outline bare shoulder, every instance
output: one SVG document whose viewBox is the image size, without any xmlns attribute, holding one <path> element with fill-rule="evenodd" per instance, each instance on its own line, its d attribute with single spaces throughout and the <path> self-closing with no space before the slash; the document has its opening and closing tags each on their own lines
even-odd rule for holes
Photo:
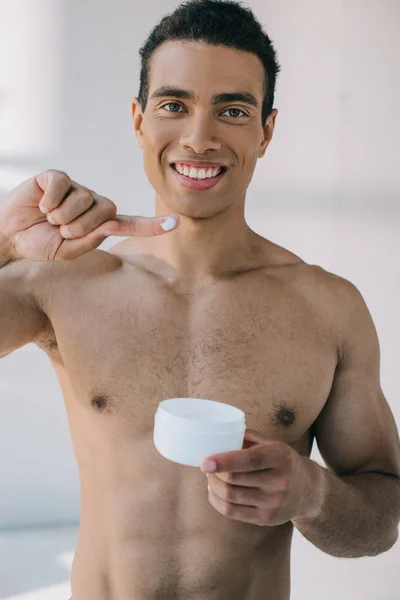
<svg viewBox="0 0 400 600">
<path fill-rule="evenodd" d="M 357 334 L 361 327 L 366 326 L 371 328 L 372 318 L 362 294 L 355 284 L 343 276 L 329 271 L 316 264 L 310 264 L 295 254 L 273 243 L 272 265 L 274 265 L 272 270 L 283 283 L 300 295 L 325 322 L 329 324 L 332 332 L 337 335 L 341 345 L 345 345 L 346 339 Z"/>
<path fill-rule="evenodd" d="M 329 296 L 332 302 L 342 303 L 347 295 L 357 294 L 357 289 L 349 280 L 335 273 L 328 271 L 319 265 L 307 263 L 304 259 L 289 250 L 269 241 L 266 249 L 268 256 L 268 263 L 276 274 L 290 284 L 297 286 L 305 292 L 317 295 L 322 293 L 322 300 Z"/>
<path fill-rule="evenodd" d="M 315 296 L 318 301 L 323 303 L 326 307 L 334 310 L 337 317 L 353 316 L 354 309 L 359 308 L 361 303 L 365 303 L 361 293 L 354 283 L 342 276 L 327 270 L 319 265 L 304 263 L 300 265 L 294 278 L 299 286 L 308 293 Z"/>
<path fill-rule="evenodd" d="M 333 305 L 337 307 L 343 315 L 350 313 L 364 301 L 362 294 L 355 284 L 343 276 L 337 274 L 329 271 L 318 265 L 307 265 L 307 275 L 312 281 L 320 286 L 332 300 Z"/>
<path fill-rule="evenodd" d="M 300 284 L 305 294 L 315 302 L 316 309 L 330 324 L 337 337 L 340 357 L 343 355 L 350 340 L 358 339 L 363 331 L 369 331 L 372 335 L 376 335 L 376 329 L 364 296 L 355 284 L 346 278 L 335 273 L 326 270 L 320 266 L 304 264 L 301 269 L 302 273 L 299 277 Z"/>
</svg>

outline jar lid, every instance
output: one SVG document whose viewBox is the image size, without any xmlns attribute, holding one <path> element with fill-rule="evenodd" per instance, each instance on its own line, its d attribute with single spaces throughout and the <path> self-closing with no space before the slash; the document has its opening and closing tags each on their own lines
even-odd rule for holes
<svg viewBox="0 0 400 600">
<path fill-rule="evenodd" d="M 171 398 L 160 402 L 156 415 L 169 425 L 182 430 L 200 433 L 229 433 L 245 427 L 245 413 L 240 409 L 234 406 L 220 402 L 197 398 Z"/>
</svg>

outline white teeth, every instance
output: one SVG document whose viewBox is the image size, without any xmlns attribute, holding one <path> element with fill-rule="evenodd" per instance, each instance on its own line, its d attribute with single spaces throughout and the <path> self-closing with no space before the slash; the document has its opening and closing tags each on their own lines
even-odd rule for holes
<svg viewBox="0 0 400 600">
<path fill-rule="evenodd" d="M 175 167 L 178 172 L 193 179 L 199 179 L 212 178 L 216 176 L 220 173 L 221 167 L 211 168 L 207 169 L 203 168 L 198 169 L 194 167 L 190 167 L 190 168 L 186 165 L 179 164 L 175 164 Z"/>
</svg>

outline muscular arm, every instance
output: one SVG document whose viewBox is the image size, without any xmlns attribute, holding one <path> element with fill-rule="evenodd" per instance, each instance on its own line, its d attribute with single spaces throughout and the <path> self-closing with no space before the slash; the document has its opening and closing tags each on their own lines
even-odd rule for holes
<svg viewBox="0 0 400 600">
<path fill-rule="evenodd" d="M 325 469 L 312 460 L 304 458 L 314 488 L 315 500 L 313 517 L 294 519 L 293 524 L 309 541 L 328 554 L 339 557 L 352 557 L 373 556 L 392 548 L 398 537 L 398 526 L 400 519 L 400 448 L 398 432 L 392 413 L 382 391 L 380 381 L 380 354 L 378 338 L 372 318 L 360 293 L 351 283 L 344 281 L 341 299 L 347 316 L 343 319 L 342 359 L 337 368 L 329 398 L 323 410 L 314 424 L 316 438 L 322 457 L 329 468 Z"/>
<path fill-rule="evenodd" d="M 3 263 L 0 268 L 0 359 L 19 348 L 33 341 L 47 322 L 47 318 L 37 304 L 34 292 L 34 283 L 40 268 L 40 264 L 25 259 L 16 261 L 11 264 Z"/>
</svg>

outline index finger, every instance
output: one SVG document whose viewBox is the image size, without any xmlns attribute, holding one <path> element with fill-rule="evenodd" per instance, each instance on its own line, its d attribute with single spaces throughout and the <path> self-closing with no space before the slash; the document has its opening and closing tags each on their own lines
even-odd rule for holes
<svg viewBox="0 0 400 600">
<path fill-rule="evenodd" d="M 281 453 L 281 442 L 273 440 L 271 441 L 266 441 L 259 445 L 244 449 L 220 454 L 211 455 L 203 460 L 200 468 L 204 472 L 246 472 L 262 470 L 273 468 L 279 465 L 279 457 Z M 207 469 L 207 461 L 213 461 L 216 465 L 216 469 Z"/>
<path fill-rule="evenodd" d="M 168 215 L 152 217 L 147 217 L 123 215 L 117 214 L 112 220 L 106 221 L 97 229 L 105 235 L 122 236 L 132 236 L 147 237 L 163 234 L 178 227 L 180 220 L 178 215 Z"/>
</svg>

